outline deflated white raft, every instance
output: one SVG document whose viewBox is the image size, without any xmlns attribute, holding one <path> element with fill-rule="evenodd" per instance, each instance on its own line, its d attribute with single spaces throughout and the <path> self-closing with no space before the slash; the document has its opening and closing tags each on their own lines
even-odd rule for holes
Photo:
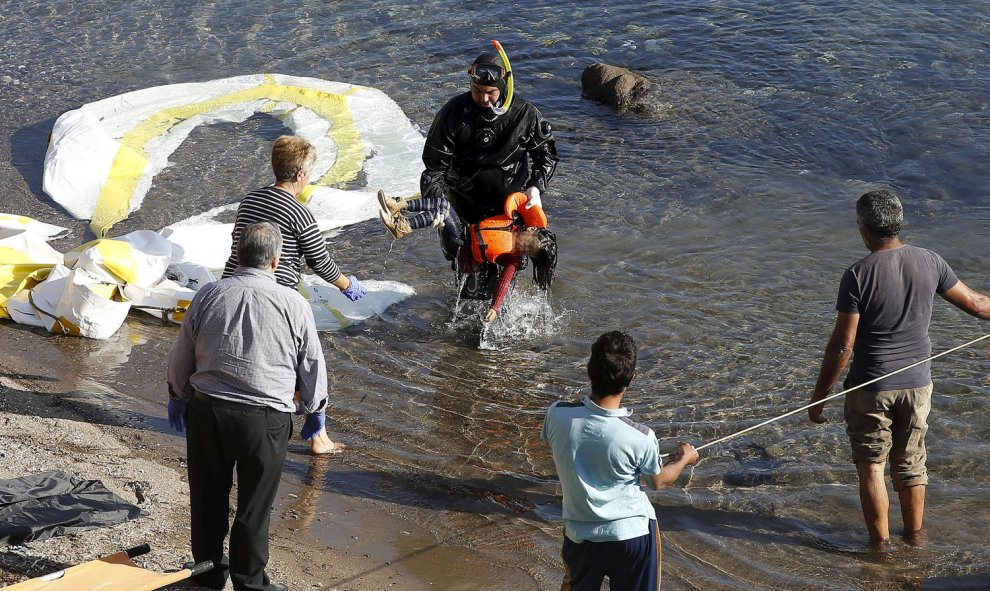
<svg viewBox="0 0 990 591">
<path fill-rule="evenodd" d="M 168 165 L 168 159 L 197 125 L 221 122 L 241 122 L 258 112 L 273 115 L 297 135 L 315 144 L 318 156 L 311 177 L 318 180 L 301 194 L 323 232 L 376 217 L 378 209 L 375 194 L 379 188 L 400 197 L 418 192 L 424 137 L 389 97 L 376 89 L 317 79 L 265 73 L 201 82 L 152 87 L 104 99 L 65 113 L 55 122 L 44 166 L 44 191 L 76 218 L 89 219 L 95 236 L 105 237 L 112 226 L 140 207 L 156 174 Z M 66 261 L 45 243 L 52 229 L 32 220 L 36 232 L 30 236 L 31 245 L 4 251 L 0 242 L 0 316 L 58 331 L 104 339 L 112 333 L 132 306 L 178 323 L 195 290 L 221 270 L 231 250 L 231 224 L 218 222 L 218 216 L 237 208 L 235 204 L 212 209 L 167 227 L 159 233 L 143 231 L 87 244 L 66 255 Z M 333 330 L 370 317 L 415 293 L 408 285 L 388 281 L 363 281 L 369 295 L 353 303 L 318 278 L 306 276 L 300 290 L 312 302 L 319 330 Z M 345 185 L 353 190 L 333 188 Z"/>
<path fill-rule="evenodd" d="M 359 300 L 354 302 L 348 300 L 338 289 L 316 276 L 304 275 L 299 286 L 299 291 L 311 303 L 318 330 L 334 330 L 359 322 L 380 314 L 390 306 L 415 294 L 414 289 L 408 285 L 392 281 L 365 280 L 360 283 L 367 289 L 366 295 Z"/>
<path fill-rule="evenodd" d="M 98 239 L 74 249 L 31 276 L 32 282 L 20 282 L 11 296 L 0 305 L 0 310 L 16 322 L 45 328 L 51 332 L 106 339 L 117 331 L 132 307 L 160 316 L 164 320 L 180 322 L 198 284 L 214 280 L 208 269 L 187 264 L 174 266 L 171 261 L 171 244 L 159 234 L 151 231 L 137 231 L 116 239 Z M 171 276 L 196 277 L 196 282 L 187 281 L 180 286 Z"/>
<path fill-rule="evenodd" d="M 63 255 L 48 245 L 47 240 L 67 230 L 65 228 L 49 225 L 26 217 L 0 214 L 0 318 L 9 318 L 7 311 L 8 300 L 24 290 L 31 288 L 46 277 L 53 267 L 63 263 Z"/>
<path fill-rule="evenodd" d="M 22 324 L 41 327 L 55 333 L 107 339 L 117 332 L 131 309 L 137 309 L 173 323 L 180 323 L 197 290 L 216 278 L 207 267 L 178 259 L 172 255 L 180 250 L 158 232 L 136 231 L 116 239 L 97 239 L 62 255 L 46 244 L 47 238 L 62 229 L 21 217 L 5 226 L 8 221 L 0 213 L 0 316 Z M 411 287 L 397 282 L 368 280 L 363 282 L 368 294 L 358 302 L 351 302 L 335 287 L 314 276 L 304 276 L 299 291 L 311 302 L 318 330 L 335 330 L 380 314 L 389 306 L 415 294 Z"/>
<path fill-rule="evenodd" d="M 311 78 L 266 74 L 256 74 L 203 82 L 154 87 L 107 98 L 63 114 L 55 123 L 44 167 L 44 191 L 78 219 L 90 219 L 95 236 L 105 236 L 110 227 L 141 206 L 156 174 L 168 165 L 168 159 L 197 125 L 224 122 L 240 122 L 261 111 L 280 119 L 292 132 L 314 144 L 318 154 L 312 178 L 320 179 L 306 196 L 319 211 L 321 204 L 342 198 L 326 187 L 363 181 L 364 191 L 351 191 L 352 210 L 360 211 L 360 220 L 374 216 L 373 193 L 379 189 L 398 195 L 413 195 L 418 189 L 424 138 L 393 100 L 377 89 Z M 360 222 L 322 219 L 321 227 Z"/>
</svg>

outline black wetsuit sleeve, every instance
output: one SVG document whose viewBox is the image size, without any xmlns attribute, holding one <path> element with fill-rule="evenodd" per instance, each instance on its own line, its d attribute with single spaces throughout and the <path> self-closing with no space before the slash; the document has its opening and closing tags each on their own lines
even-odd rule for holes
<svg viewBox="0 0 990 591">
<path fill-rule="evenodd" d="M 442 198 L 449 199 L 449 193 L 446 178 L 446 172 L 450 169 L 455 149 L 453 122 L 449 121 L 450 103 L 436 115 L 427 136 L 422 157 L 425 167 L 421 176 L 420 189 L 422 198 Z"/>
<path fill-rule="evenodd" d="M 526 187 L 535 186 L 542 193 L 546 192 L 549 184 L 554 174 L 558 161 L 556 146 L 550 123 L 545 120 L 542 115 L 536 108 L 532 106 L 533 116 L 527 118 L 529 128 L 523 140 L 523 147 L 531 158 L 530 175 Z"/>
</svg>

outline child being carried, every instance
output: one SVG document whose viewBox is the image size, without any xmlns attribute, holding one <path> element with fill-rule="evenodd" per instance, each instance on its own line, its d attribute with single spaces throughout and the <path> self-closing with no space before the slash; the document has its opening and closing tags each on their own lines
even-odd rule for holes
<svg viewBox="0 0 990 591">
<path fill-rule="evenodd" d="M 484 317 L 486 323 L 493 321 L 499 312 L 517 271 L 525 266 L 525 257 L 531 258 L 534 265 L 534 280 L 541 289 L 549 290 L 556 264 L 556 239 L 554 234 L 547 229 L 548 221 L 542 207 L 537 205 L 526 208 L 527 196 L 519 192 L 510 194 L 506 200 L 504 213 L 484 219 L 480 223 L 467 225 L 464 230 L 464 242 L 459 251 L 457 260 L 459 273 L 464 274 L 474 273 L 484 264 L 494 264 L 500 267 L 491 298 L 491 303 Z"/>
</svg>

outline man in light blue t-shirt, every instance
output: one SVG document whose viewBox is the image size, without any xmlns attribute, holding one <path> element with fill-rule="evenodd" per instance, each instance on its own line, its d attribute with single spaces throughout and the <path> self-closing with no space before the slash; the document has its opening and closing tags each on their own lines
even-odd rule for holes
<svg viewBox="0 0 990 591">
<path fill-rule="evenodd" d="M 587 368 L 593 393 L 579 402 L 555 402 L 548 410 L 541 436 L 551 447 L 563 494 L 563 516 L 565 527 L 562 555 L 566 565 L 562 591 L 599 590 L 606 575 L 613 591 L 640 590 L 657 591 L 660 580 L 660 543 L 655 511 L 640 484 L 641 476 L 654 490 L 674 483 L 685 468 L 698 462 L 698 452 L 689 443 L 678 443 L 678 450 L 669 463 L 661 468 L 656 437 L 651 429 L 630 420 L 631 411 L 621 406 L 623 396 L 635 373 L 637 348 L 633 338 L 624 332 L 614 331 L 602 335 L 593 345 Z"/>
</svg>

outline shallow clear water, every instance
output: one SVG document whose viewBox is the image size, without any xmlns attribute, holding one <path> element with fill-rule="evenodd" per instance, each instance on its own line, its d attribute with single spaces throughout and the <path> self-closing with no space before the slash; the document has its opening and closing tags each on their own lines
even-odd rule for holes
<svg viewBox="0 0 990 591">
<path fill-rule="evenodd" d="M 456 286 L 429 231 L 394 244 L 376 221 L 345 228 L 332 241 L 336 258 L 348 274 L 407 282 L 419 293 L 378 318 L 324 337 L 334 382 L 332 432 L 358 451 L 347 459 L 354 473 L 326 475 L 328 490 L 392 500 L 399 507 L 439 507 L 443 517 L 427 524 L 440 539 L 460 539 L 497 563 L 523 565 L 540 589 L 558 585 L 559 505 L 551 460 L 538 435 L 543 413 L 550 401 L 586 394 L 584 368 L 591 340 L 608 329 L 628 330 L 641 342 L 640 374 L 627 399 L 670 449 L 681 438 L 702 444 L 806 403 L 831 326 L 836 285 L 843 268 L 865 254 L 854 224 L 853 203 L 867 188 L 890 186 L 904 198 L 908 216 L 907 241 L 939 251 L 968 285 L 990 291 L 987 244 L 990 137 L 988 53 L 990 10 L 985 2 L 780 2 L 761 7 L 749 2 L 582 3 L 566 8 L 552 2 L 465 4 L 453 2 L 299 2 L 73 3 L 26 1 L 4 3 L 0 63 L 0 204 L 3 210 L 73 227 L 74 234 L 56 245 L 64 250 L 86 241 L 86 223 L 69 219 L 39 187 L 46 138 L 57 115 L 88 102 L 143 87 L 268 71 L 370 85 L 388 93 L 423 130 L 446 99 L 464 88 L 466 65 L 496 37 L 504 44 L 515 68 L 517 92 L 536 103 L 555 127 L 562 164 L 545 203 L 560 244 L 560 262 L 549 310 L 522 296 L 540 323 L 537 331 L 520 321 L 483 335 L 470 318 L 454 319 Z M 672 589 L 942 589 L 990 587 L 990 467 L 987 344 L 936 361 L 936 390 L 929 442 L 928 550 L 899 549 L 892 564 L 876 564 L 862 549 L 865 536 L 838 403 L 825 410 L 833 422 L 812 427 L 798 415 L 708 450 L 684 486 L 655 495 L 665 538 L 665 579 Z M 159 175 L 142 208 L 114 230 L 156 229 L 227 202 L 268 181 L 267 144 L 285 128 L 264 115 L 239 124 L 197 129 Z M 172 332 L 132 319 L 128 334 L 111 343 L 78 345 L 79 365 L 110 384 L 130 381 L 134 366 L 161 368 Z M 622 114 L 581 98 L 580 73 L 595 60 L 630 67 L 656 84 L 645 112 Z M 931 334 L 937 352 L 986 333 L 988 327 L 939 302 Z M 900 527 L 895 503 L 891 515 L 894 532 Z"/>
</svg>

